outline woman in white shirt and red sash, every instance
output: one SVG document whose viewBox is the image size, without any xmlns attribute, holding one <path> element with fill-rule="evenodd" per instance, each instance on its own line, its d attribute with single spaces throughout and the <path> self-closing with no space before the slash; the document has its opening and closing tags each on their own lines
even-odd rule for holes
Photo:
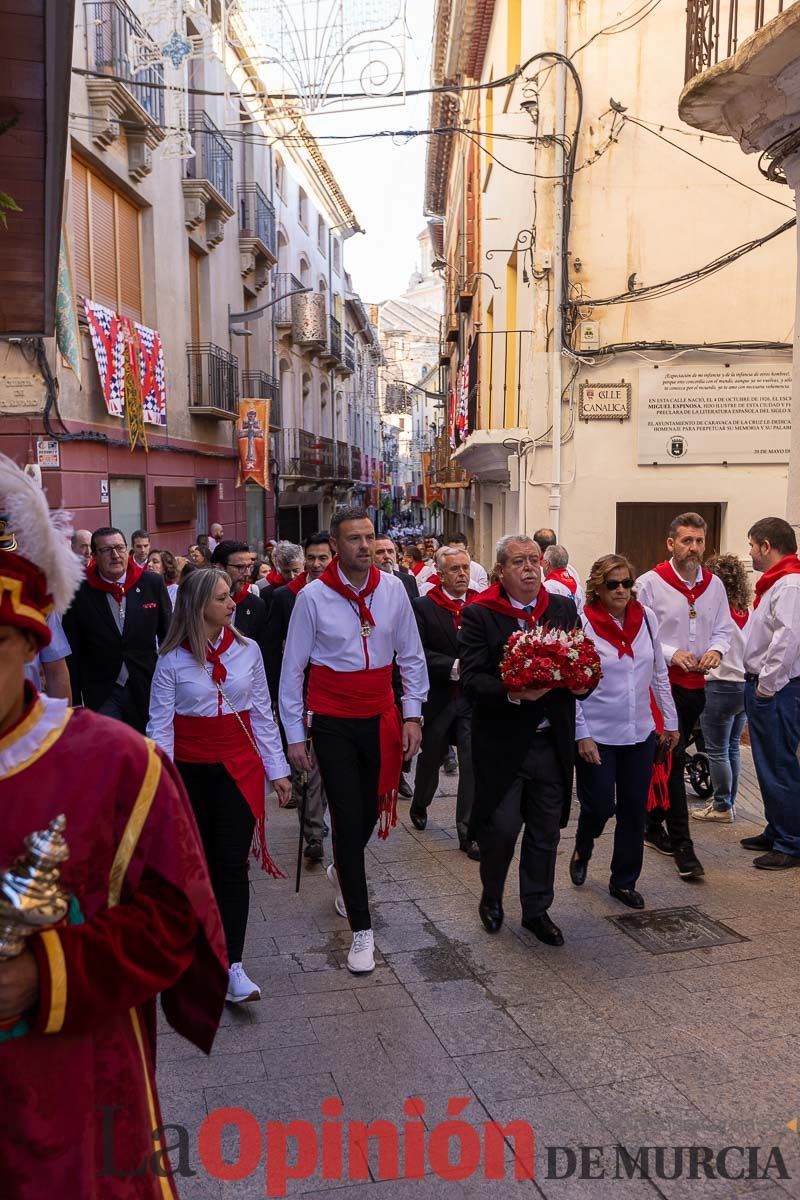
<svg viewBox="0 0 800 1200">
<path fill-rule="evenodd" d="M 586 602 L 582 615 L 584 629 L 593 639 L 601 659 L 603 675 L 593 694 L 578 702 L 576 724 L 577 759 L 576 764 L 577 788 L 580 810 L 574 853 L 570 862 L 570 876 L 576 887 L 584 884 L 593 847 L 610 817 L 617 813 L 609 889 L 610 894 L 631 908 L 643 909 L 645 903 L 636 886 L 643 862 L 644 833 L 656 748 L 660 739 L 670 751 L 678 742 L 678 722 L 655 614 L 633 598 L 634 570 L 625 556 L 609 554 L 594 562 L 586 586 Z M 661 786 L 666 790 L 666 775 Z"/>
<path fill-rule="evenodd" d="M 175 761 L 192 803 L 224 929 L 230 966 L 227 999 L 233 1003 L 260 999 L 260 989 L 245 975 L 242 959 L 249 908 L 248 854 L 251 849 L 269 875 L 282 875 L 268 854 L 265 835 L 265 782 L 271 780 L 282 806 L 291 797 L 290 773 L 272 711 L 261 652 L 257 644 L 239 633 L 232 625 L 235 606 L 230 590 L 230 577 L 222 571 L 205 569 L 190 574 L 180 587 L 174 615 L 152 681 L 148 734 Z"/>
<path fill-rule="evenodd" d="M 336 556 L 320 578 L 309 583 L 297 596 L 287 632 L 280 680 L 279 705 L 291 764 L 301 771 L 308 770 L 305 712 L 329 807 L 334 859 L 327 872 L 335 891 L 336 911 L 347 917 L 354 935 L 346 966 L 355 973 L 374 969 L 373 940 L 365 868 L 365 848 L 378 821 L 379 836 L 386 837 L 395 820 L 402 761 L 415 755 L 421 740 L 422 705 L 427 695 L 428 677 L 420 636 L 408 596 L 400 579 L 373 566 L 375 531 L 365 509 L 345 508 L 336 511 L 329 532 Z M 403 680 L 402 721 L 392 691 L 392 670 L 395 657 Z M 306 702 L 302 694 L 306 665 L 310 664 Z"/>
</svg>

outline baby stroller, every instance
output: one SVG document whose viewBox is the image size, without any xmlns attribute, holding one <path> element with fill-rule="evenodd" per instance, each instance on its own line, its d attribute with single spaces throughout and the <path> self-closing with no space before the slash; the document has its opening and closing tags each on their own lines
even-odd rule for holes
<svg viewBox="0 0 800 1200">
<path fill-rule="evenodd" d="M 702 799 L 709 800 L 714 792 L 711 776 L 709 761 L 705 749 L 704 739 L 699 722 L 695 727 L 687 743 L 685 765 L 685 775 L 695 794 Z M 694 752 L 689 752 L 693 746 Z"/>
</svg>

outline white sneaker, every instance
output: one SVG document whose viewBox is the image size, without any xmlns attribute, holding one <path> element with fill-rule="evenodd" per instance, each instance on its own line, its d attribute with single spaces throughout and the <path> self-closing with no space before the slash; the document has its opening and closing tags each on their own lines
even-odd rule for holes
<svg viewBox="0 0 800 1200">
<path fill-rule="evenodd" d="M 234 1003 L 257 1001 L 261 1000 L 261 990 L 245 973 L 242 962 L 231 964 L 229 971 L 229 980 L 226 1001 Z"/>
<path fill-rule="evenodd" d="M 335 898 L 334 902 L 337 913 L 342 917 L 347 918 L 347 913 L 343 898 L 340 890 L 337 872 L 334 864 L 332 862 L 326 869 L 327 876 L 331 884 L 335 891 Z"/>
<path fill-rule="evenodd" d="M 702 809 L 693 810 L 691 814 L 692 818 L 697 820 L 715 823 L 733 823 L 734 819 L 734 814 L 732 809 L 721 810 L 715 809 L 713 802 Z"/>
<path fill-rule="evenodd" d="M 354 973 L 368 973 L 375 969 L 374 956 L 374 941 L 372 929 L 359 931 L 354 932 L 352 946 L 347 959 L 347 968 Z"/>
</svg>

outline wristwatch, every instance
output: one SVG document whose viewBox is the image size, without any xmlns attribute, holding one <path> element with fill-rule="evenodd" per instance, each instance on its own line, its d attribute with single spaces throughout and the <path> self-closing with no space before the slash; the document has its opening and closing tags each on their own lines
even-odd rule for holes
<svg viewBox="0 0 800 1200">
<path fill-rule="evenodd" d="M 417 723 L 421 728 L 424 724 L 424 718 L 421 716 L 417 717 L 404 717 L 403 719 L 404 723 Z"/>
</svg>

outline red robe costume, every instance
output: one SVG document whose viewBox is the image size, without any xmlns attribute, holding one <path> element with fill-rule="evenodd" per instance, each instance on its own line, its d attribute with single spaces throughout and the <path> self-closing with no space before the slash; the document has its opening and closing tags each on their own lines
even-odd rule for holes
<svg viewBox="0 0 800 1200">
<path fill-rule="evenodd" d="M 39 967 L 39 1003 L 14 1026 L 0 1032 L 0 1191 L 5 1200 L 173 1200 L 178 1194 L 171 1177 L 153 1170 L 153 1162 L 167 1163 L 154 1132 L 162 1124 L 155 1084 L 155 996 L 161 992 L 163 1011 L 173 1028 L 208 1053 L 224 1003 L 227 980 L 224 941 L 192 813 L 174 768 L 151 743 L 121 723 L 52 699 L 34 698 L 16 726 L 0 737 L 0 865 L 7 866 L 23 851 L 23 837 L 64 812 L 70 857 L 62 869 L 61 884 L 73 896 L 71 922 L 27 939 Z"/>
</svg>

